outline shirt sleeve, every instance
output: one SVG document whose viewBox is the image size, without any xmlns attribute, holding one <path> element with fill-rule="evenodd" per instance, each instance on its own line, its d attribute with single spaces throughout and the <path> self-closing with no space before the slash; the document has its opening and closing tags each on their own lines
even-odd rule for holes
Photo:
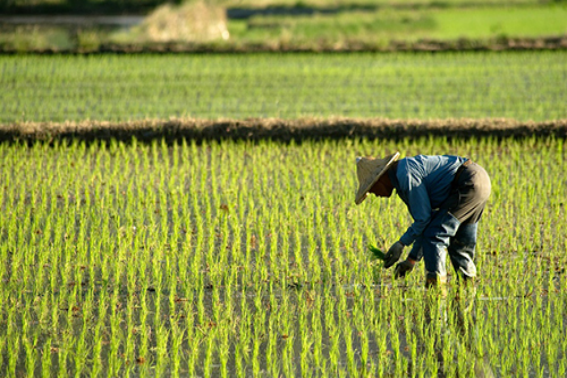
<svg viewBox="0 0 567 378">
<path fill-rule="evenodd" d="M 420 237 L 417 237 L 413 244 L 412 248 L 408 256 L 409 257 L 416 261 L 420 261 L 422 259 L 423 255 L 422 247 L 423 241 L 423 236 L 418 236 Z"/>
<path fill-rule="evenodd" d="M 407 246 L 412 244 L 423 232 L 431 220 L 431 211 L 432 211 L 428 193 L 424 183 L 420 179 L 409 173 L 407 176 L 407 187 L 406 191 L 407 195 L 407 203 L 408 209 L 414 221 L 412 225 L 407 230 L 400 239 L 401 243 Z"/>
</svg>

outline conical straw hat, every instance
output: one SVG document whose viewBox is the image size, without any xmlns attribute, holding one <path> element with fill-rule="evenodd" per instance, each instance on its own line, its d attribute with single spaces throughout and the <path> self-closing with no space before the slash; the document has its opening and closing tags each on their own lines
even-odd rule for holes
<svg viewBox="0 0 567 378">
<path fill-rule="evenodd" d="M 356 195 L 355 202 L 357 205 L 364 201 L 368 192 L 372 187 L 387 170 L 391 165 L 399 156 L 401 154 L 398 152 L 382 159 L 377 159 L 365 157 L 357 157 L 357 174 L 359 183 L 359 187 Z"/>
</svg>

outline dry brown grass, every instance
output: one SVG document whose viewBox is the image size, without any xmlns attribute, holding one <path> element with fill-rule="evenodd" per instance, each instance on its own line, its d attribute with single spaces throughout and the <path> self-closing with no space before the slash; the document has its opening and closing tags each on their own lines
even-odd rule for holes
<svg viewBox="0 0 567 378">
<path fill-rule="evenodd" d="M 328 119 L 305 118 L 296 120 L 273 119 L 255 119 L 237 120 L 227 119 L 213 120 L 191 119 L 148 120 L 125 122 L 90 121 L 57 123 L 19 123 L 0 125 L 0 142 L 50 142 L 58 140 L 71 141 L 81 141 L 114 140 L 129 141 L 134 138 L 145 142 L 164 139 L 169 142 L 185 139 L 198 141 L 234 139 L 239 140 L 254 140 L 269 139 L 287 142 L 291 141 L 352 138 L 387 139 L 407 139 L 429 136 L 440 136 L 450 138 L 488 137 L 509 138 L 543 137 L 552 136 L 563 139 L 567 138 L 567 120 L 539 122 L 525 122 L 503 119 L 453 119 L 428 121 L 416 120 L 362 119 L 335 118 Z"/>
<path fill-rule="evenodd" d="M 220 39 L 229 39 L 229 33 L 227 27 L 226 12 L 224 8 L 213 3 L 202 0 L 191 1 L 179 6 L 168 4 L 163 5 L 159 7 L 147 17 L 137 31 L 139 37 L 151 42 L 205 42 Z"/>
</svg>

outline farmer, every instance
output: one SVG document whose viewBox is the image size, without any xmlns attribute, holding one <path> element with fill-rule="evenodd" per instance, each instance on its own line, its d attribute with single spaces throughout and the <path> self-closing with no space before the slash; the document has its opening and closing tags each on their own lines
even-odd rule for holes
<svg viewBox="0 0 567 378">
<path fill-rule="evenodd" d="M 431 156 L 419 155 L 398 160 L 399 151 L 392 155 L 382 159 L 377 159 L 362 157 L 357 158 L 357 172 L 359 186 L 355 201 L 358 206 L 370 192 L 379 197 L 390 197 L 394 188 L 399 196 L 406 205 L 414 221 L 404 234 L 389 249 L 385 257 L 384 268 L 389 268 L 399 260 L 404 247 L 414 244 L 407 258 L 395 266 L 395 277 L 402 277 L 413 270 L 415 263 L 423 257 L 425 265 L 427 287 L 442 285 L 446 284 L 446 258 L 447 252 L 459 279 L 468 281 L 477 275 L 474 260 L 478 224 L 491 191 L 491 184 L 489 176 L 481 166 L 466 158 L 455 156 Z"/>
</svg>

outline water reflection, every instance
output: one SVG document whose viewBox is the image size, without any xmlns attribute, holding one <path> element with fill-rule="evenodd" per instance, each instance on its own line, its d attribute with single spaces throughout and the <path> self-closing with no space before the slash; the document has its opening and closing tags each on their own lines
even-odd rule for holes
<svg viewBox="0 0 567 378">
<path fill-rule="evenodd" d="M 479 343 L 478 334 L 475 330 L 475 323 L 483 319 L 477 319 L 475 308 L 476 289 L 473 285 L 466 287 L 458 287 L 456 293 L 449 295 L 437 288 L 428 290 L 425 301 L 425 319 L 427 326 L 436 331 L 434 346 L 435 355 L 440 368 L 440 377 L 447 375 L 483 377 L 495 377 L 487 355 L 476 347 Z M 452 370 L 455 374 L 446 374 Z M 429 340 L 424 340 L 426 345 Z"/>
</svg>

